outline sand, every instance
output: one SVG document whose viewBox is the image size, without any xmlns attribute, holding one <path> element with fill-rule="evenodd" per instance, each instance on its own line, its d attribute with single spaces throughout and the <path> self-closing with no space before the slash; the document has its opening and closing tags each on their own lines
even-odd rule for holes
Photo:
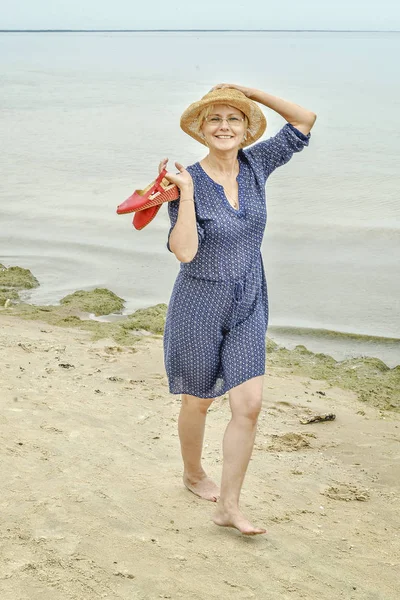
<svg viewBox="0 0 400 600">
<path fill-rule="evenodd" d="M 216 599 L 397 600 L 400 596 L 400 414 L 360 401 L 355 392 L 293 373 L 293 369 L 269 364 L 265 378 L 264 403 L 254 452 L 242 494 L 242 509 L 256 524 L 267 526 L 268 535 L 248 539 L 232 529 L 221 529 L 212 523 L 213 504 L 197 498 L 183 487 L 177 428 L 179 398 L 169 395 L 163 365 L 161 336 L 142 334 L 134 347 L 119 345 L 112 339 L 92 341 L 91 332 L 73 328 L 65 328 L 2 314 L 0 322 L 1 517 L 0 566 L 0 600 L 85 600 Z M 210 475 L 218 481 L 221 473 L 221 440 L 230 413 L 226 396 L 213 403 L 207 422 L 204 462 Z M 335 421 L 302 425 L 303 417 L 335 412 Z"/>
</svg>

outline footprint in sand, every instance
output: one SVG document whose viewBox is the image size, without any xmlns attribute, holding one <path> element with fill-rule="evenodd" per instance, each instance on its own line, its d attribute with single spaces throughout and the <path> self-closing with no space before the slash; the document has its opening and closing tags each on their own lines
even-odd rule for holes
<svg viewBox="0 0 400 600">
<path fill-rule="evenodd" d="M 343 483 L 338 484 L 334 485 L 327 488 L 321 493 L 326 496 L 332 499 L 336 500 L 347 501 L 345 502 L 354 501 L 368 501 L 370 497 L 368 490 L 360 488 L 354 485 Z"/>
<path fill-rule="evenodd" d="M 271 435 L 272 440 L 271 444 L 267 446 L 267 450 L 271 451 L 280 452 L 291 452 L 305 449 L 311 447 L 309 436 L 296 433 L 288 433 L 281 435 Z"/>
</svg>

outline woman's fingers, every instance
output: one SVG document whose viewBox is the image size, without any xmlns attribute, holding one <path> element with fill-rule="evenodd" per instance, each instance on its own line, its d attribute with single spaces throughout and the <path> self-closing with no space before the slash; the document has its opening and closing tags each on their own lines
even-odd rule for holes
<svg viewBox="0 0 400 600">
<path fill-rule="evenodd" d="M 160 174 L 162 170 L 166 168 L 168 161 L 168 159 L 162 159 L 164 160 L 160 161 L 158 169 L 158 170 Z M 179 172 L 180 173 L 176 175 L 178 175 L 186 171 L 185 167 L 180 163 L 179 162 L 175 162 L 175 165 Z M 166 176 L 169 177 L 174 174 L 168 172 Z"/>
<path fill-rule="evenodd" d="M 251 92 L 249 88 L 239 85 L 235 84 L 221 83 L 214 86 L 211 91 L 218 89 L 231 88 L 236 89 L 240 91 L 246 95 L 248 97 L 249 97 Z"/>
<path fill-rule="evenodd" d="M 164 159 L 162 159 L 159 164 L 158 170 L 159 174 L 165 169 L 168 162 L 168 158 Z"/>
<path fill-rule="evenodd" d="M 177 161 L 176 160 L 175 165 L 179 173 L 167 172 L 164 176 L 167 180 L 181 188 L 192 184 L 192 179 L 190 174 L 185 168 L 182 164 Z M 160 174 L 162 170 L 167 169 L 168 158 L 160 160 L 158 170 Z"/>
<path fill-rule="evenodd" d="M 214 86 L 213 85 L 212 91 L 218 89 L 228 88 L 231 87 L 236 87 L 234 86 L 236 85 L 232 84 L 221 83 Z"/>
<path fill-rule="evenodd" d="M 166 179 L 180 188 L 191 186 L 193 185 L 192 178 L 190 174 L 181 163 L 175 161 L 175 165 L 178 171 L 178 173 L 167 172 L 165 176 Z"/>
</svg>

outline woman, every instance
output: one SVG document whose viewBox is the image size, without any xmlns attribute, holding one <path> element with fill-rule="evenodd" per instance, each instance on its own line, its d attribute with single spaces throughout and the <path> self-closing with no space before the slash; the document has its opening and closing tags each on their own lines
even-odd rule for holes
<svg viewBox="0 0 400 600">
<path fill-rule="evenodd" d="M 260 250 L 266 222 L 265 184 L 269 174 L 307 145 L 316 115 L 308 110 L 259 90 L 228 84 L 218 84 L 198 102 L 193 103 L 182 115 L 181 128 L 208 148 L 208 156 L 186 169 L 179 163 L 175 163 L 179 174 L 169 172 L 166 177 L 180 188 L 180 199 L 169 203 L 170 229 L 168 247 L 182 264 L 174 286 L 167 314 L 164 341 L 165 364 L 171 393 L 183 395 L 178 425 L 184 468 L 183 480 L 186 487 L 198 496 L 218 503 L 214 521 L 217 525 L 234 527 L 244 534 L 251 535 L 266 533 L 265 529 L 254 526 L 239 510 L 239 496 L 254 444 L 258 416 L 261 408 L 265 357 L 265 340 L 268 318 L 268 297 Z M 201 462 L 206 413 L 214 398 L 228 392 L 232 416 L 224 435 L 221 489 L 205 475 Z M 278 134 L 247 149 L 242 149 L 257 140 L 266 130 L 265 118 L 256 101 L 278 113 L 288 122 Z M 167 166 L 168 158 L 160 162 L 160 171 Z"/>
</svg>

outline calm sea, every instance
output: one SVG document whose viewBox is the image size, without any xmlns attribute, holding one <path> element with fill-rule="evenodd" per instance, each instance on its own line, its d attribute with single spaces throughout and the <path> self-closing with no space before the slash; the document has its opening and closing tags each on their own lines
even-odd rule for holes
<svg viewBox="0 0 400 600">
<path fill-rule="evenodd" d="M 269 221 L 263 247 L 271 304 L 271 337 L 290 345 L 303 342 L 311 349 L 328 352 L 339 358 L 358 354 L 377 355 L 391 365 L 400 363 L 400 342 L 357 337 L 351 338 L 309 331 L 317 329 L 376 337 L 400 339 L 400 205 L 399 201 L 400 87 L 397 72 L 400 43 L 399 33 L 258 33 L 244 32 L 208 33 L 169 32 L 159 33 L 0 33 L 0 127 L 2 143 L 0 191 L 0 262 L 30 268 L 42 284 L 30 297 L 34 303 L 54 303 L 73 290 L 107 287 L 126 299 L 126 311 L 168 300 L 179 264 L 165 249 L 168 220 L 165 206 L 149 227 L 137 233 L 130 224 L 130 216 L 116 216 L 116 205 L 155 177 L 159 160 L 165 156 L 189 165 L 203 157 L 204 149 L 179 130 L 179 117 L 186 106 L 221 81 L 258 87 L 312 109 L 319 115 L 309 147 L 271 177 L 268 188 Z M 268 136 L 278 131 L 284 121 L 267 108 Z"/>
</svg>

